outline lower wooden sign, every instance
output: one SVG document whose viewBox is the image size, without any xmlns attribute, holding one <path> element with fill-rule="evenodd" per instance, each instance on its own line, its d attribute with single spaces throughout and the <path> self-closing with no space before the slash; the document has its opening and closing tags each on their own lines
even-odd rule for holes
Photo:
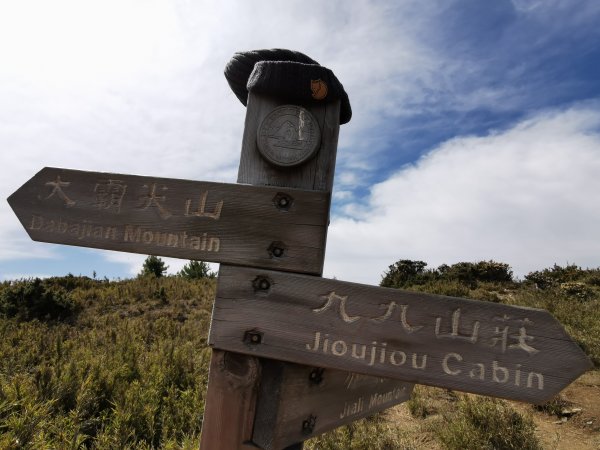
<svg viewBox="0 0 600 450">
<path fill-rule="evenodd" d="M 254 443 L 267 450 L 278 450 L 383 410 L 408 400 L 413 388 L 412 384 L 398 380 L 369 376 L 330 369 L 312 367 L 272 360 L 262 360 L 262 379 L 259 392 L 252 439 Z M 281 386 L 278 391 L 272 392 L 273 386 Z"/>
<path fill-rule="evenodd" d="M 321 274 L 325 242 L 329 203 L 329 193 L 285 188 L 264 187 L 83 171 L 55 168 L 44 168 L 9 197 L 8 201 L 32 240 L 70 245 L 251 266 L 314 274 Z"/>
<path fill-rule="evenodd" d="M 325 367 L 504 398 L 539 403 L 549 400 L 580 375 L 592 367 L 590 360 L 551 315 L 543 310 L 363 285 L 309 276 L 239 267 L 221 266 L 209 340 L 209 344 L 216 348 L 302 364 Z"/>
</svg>

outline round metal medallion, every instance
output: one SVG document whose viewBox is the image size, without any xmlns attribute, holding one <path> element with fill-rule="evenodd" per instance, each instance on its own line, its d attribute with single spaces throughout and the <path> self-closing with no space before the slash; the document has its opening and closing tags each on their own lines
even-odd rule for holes
<svg viewBox="0 0 600 450">
<path fill-rule="evenodd" d="M 321 138 L 319 126 L 315 119 L 309 111 L 301 107 L 293 105 L 285 105 L 276 108 L 264 119 L 258 130 L 257 142 L 260 153 L 266 160 L 275 165 L 287 167 L 299 165 L 310 159 L 316 152 L 320 145 Z"/>
</svg>

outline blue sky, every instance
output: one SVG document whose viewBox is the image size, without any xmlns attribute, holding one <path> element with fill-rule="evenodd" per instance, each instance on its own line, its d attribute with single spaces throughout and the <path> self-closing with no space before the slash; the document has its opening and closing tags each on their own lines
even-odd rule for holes
<svg viewBox="0 0 600 450">
<path fill-rule="evenodd" d="M 279 47 L 300 50 L 333 70 L 348 91 L 354 118 L 341 129 L 325 274 L 345 280 L 377 284 L 386 267 L 399 259 L 421 259 L 432 265 L 492 259 L 509 263 L 518 275 L 557 264 L 573 263 L 586 267 L 600 267 L 600 195 L 600 3 L 592 0 L 523 0 L 367 1 L 211 2 L 107 0 L 82 2 L 27 0 L 0 4 L 0 165 L 4 170 L 0 191 L 4 199 L 44 166 L 235 183 L 245 110 L 229 89 L 221 71 L 235 51 Z M 125 278 L 139 272 L 144 256 L 31 242 L 6 202 L 0 206 L 0 279 L 70 273 Z M 167 260 L 173 273 L 186 261 Z"/>
</svg>

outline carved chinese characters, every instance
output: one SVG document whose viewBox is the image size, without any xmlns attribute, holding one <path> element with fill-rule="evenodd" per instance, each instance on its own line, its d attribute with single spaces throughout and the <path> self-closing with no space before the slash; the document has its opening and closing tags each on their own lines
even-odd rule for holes
<svg viewBox="0 0 600 450">
<path fill-rule="evenodd" d="M 44 184 L 47 186 L 50 186 L 52 189 L 50 193 L 44 198 L 47 200 L 51 198 L 56 194 L 59 198 L 63 200 L 65 205 L 68 207 L 75 205 L 76 202 L 72 200 L 64 193 L 63 188 L 69 187 L 70 182 L 61 181 L 60 175 L 55 177 L 57 178 L 53 181 L 48 181 Z"/>
<path fill-rule="evenodd" d="M 590 361 L 549 313 L 539 310 L 479 301 L 367 286 L 344 282 L 241 268 L 222 267 L 210 338 L 210 343 L 215 347 L 267 357 L 379 376 L 513 399 L 537 402 L 549 399 L 590 366 Z M 242 339 L 248 323 L 252 325 L 253 332 L 262 334 L 260 344 L 250 344 Z M 270 281 L 267 287 L 256 289 L 251 282 L 261 277 Z"/>
<path fill-rule="evenodd" d="M 94 190 L 96 197 L 96 201 L 95 205 L 97 208 L 106 210 L 113 209 L 118 213 L 120 212 L 121 205 L 127 189 L 127 185 L 123 184 L 122 180 L 117 180 L 108 179 L 108 180 L 99 182 L 95 185 Z"/>
</svg>

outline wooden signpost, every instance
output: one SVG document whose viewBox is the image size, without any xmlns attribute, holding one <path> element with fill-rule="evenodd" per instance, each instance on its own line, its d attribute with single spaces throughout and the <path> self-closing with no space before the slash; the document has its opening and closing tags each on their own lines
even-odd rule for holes
<svg viewBox="0 0 600 450">
<path fill-rule="evenodd" d="M 539 403 L 549 400 L 580 375 L 591 367 L 591 361 L 566 333 L 561 325 L 547 311 L 501 304 L 376 287 L 314 277 L 255 269 L 222 266 L 213 314 L 209 344 L 217 348 L 269 358 L 403 380 L 497 397 Z M 260 339 L 248 340 L 248 334 L 257 335 Z"/>
<path fill-rule="evenodd" d="M 322 271 L 329 206 L 329 197 L 326 192 L 306 191 L 289 188 L 264 187 L 80 171 L 55 168 L 44 168 L 9 197 L 8 201 L 32 239 L 38 241 L 232 264 L 241 264 L 287 271 L 317 274 Z"/>
<path fill-rule="evenodd" d="M 347 414 L 340 418 L 340 412 L 357 394 L 338 384 L 336 401 L 331 399 L 335 392 L 332 382 L 316 384 L 301 372 L 321 370 L 317 367 L 304 367 L 258 359 L 250 356 L 246 360 L 238 353 L 223 352 L 216 350 L 212 358 L 202 435 L 201 448 L 225 450 L 250 447 L 255 444 L 267 449 L 280 449 L 289 444 L 289 450 L 302 448 L 302 441 L 332 428 L 355 420 L 359 415 Z M 278 120 L 272 117 L 273 111 L 281 111 L 281 116 L 294 120 L 289 114 L 289 108 L 282 109 L 282 101 L 249 93 L 246 120 L 238 178 L 239 183 L 317 190 L 331 195 L 339 127 L 339 102 L 335 102 L 296 108 L 296 128 L 301 114 L 304 118 L 309 114 L 315 119 L 310 122 L 320 128 L 319 152 L 298 167 L 276 167 L 261 156 L 260 137 L 268 133 L 261 129 L 262 123 L 277 124 Z M 382 388 L 381 377 L 362 377 L 361 388 L 358 397 L 379 393 Z M 393 381 L 385 385 L 383 389 L 407 391 L 413 389 L 409 383 Z M 225 363 L 235 359 L 234 369 L 241 367 L 257 367 L 258 371 L 248 370 L 243 377 Z M 396 395 L 387 401 L 385 408 L 405 401 L 406 395 Z M 353 374 L 334 370 L 336 380 L 344 380 Z M 259 337 L 250 334 L 244 337 L 250 341 Z M 380 410 L 371 404 L 371 413 Z M 328 215 L 323 222 L 324 227 L 328 225 Z M 223 430 L 237 430 L 228 434 Z M 251 430 L 247 423 L 254 423 Z"/>
<path fill-rule="evenodd" d="M 40 241 L 222 263 L 209 339 L 213 349 L 200 448 L 214 450 L 301 448 L 305 439 L 407 400 L 414 382 L 536 403 L 548 400 L 592 365 L 551 314 L 540 310 L 368 286 L 321 278 L 340 120 L 340 105 L 348 99 L 334 76 L 304 55 L 282 50 L 261 52 L 271 60 L 276 53 L 298 58 L 294 76 L 308 70 L 325 75 L 338 96 L 327 99 L 328 87 L 325 80 L 306 78 L 306 85 L 293 88 L 312 90 L 312 100 L 291 102 L 270 94 L 249 92 L 237 185 L 48 168 L 44 168 L 7 199 L 31 238 Z M 252 59 L 242 53 L 232 76 L 235 80 Z M 349 103 L 342 115 L 349 120 Z M 245 101 L 238 86 L 233 91 Z M 286 89 L 279 86 L 274 91 L 280 94 Z"/>
</svg>

